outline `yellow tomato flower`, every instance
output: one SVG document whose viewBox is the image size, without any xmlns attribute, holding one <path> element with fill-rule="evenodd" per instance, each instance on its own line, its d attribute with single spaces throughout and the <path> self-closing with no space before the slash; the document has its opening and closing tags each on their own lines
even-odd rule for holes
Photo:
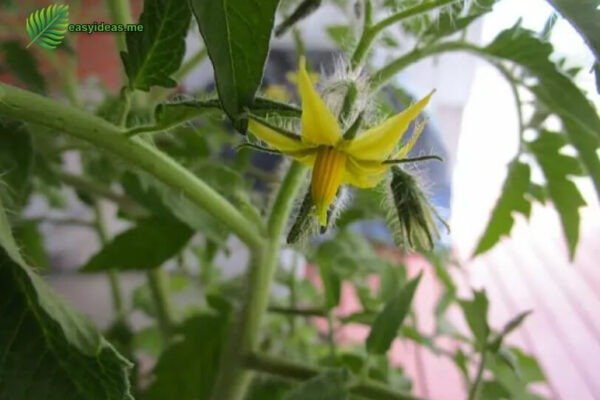
<svg viewBox="0 0 600 400">
<path fill-rule="evenodd" d="M 422 131 L 423 125 L 418 125 L 410 141 L 394 153 L 397 146 L 412 121 L 418 116 L 428 103 L 433 92 L 408 108 L 377 126 L 367 130 L 353 139 L 344 139 L 340 124 L 316 90 L 306 69 L 305 59 L 301 56 L 297 84 L 302 103 L 301 126 L 301 135 L 285 134 L 262 121 L 250 116 L 249 129 L 254 135 L 274 149 L 312 168 L 311 195 L 316 208 L 317 217 L 321 226 L 327 226 L 327 211 L 342 184 L 347 184 L 360 188 L 370 188 L 376 186 L 384 177 L 394 160 L 405 157 L 413 147 Z"/>
</svg>

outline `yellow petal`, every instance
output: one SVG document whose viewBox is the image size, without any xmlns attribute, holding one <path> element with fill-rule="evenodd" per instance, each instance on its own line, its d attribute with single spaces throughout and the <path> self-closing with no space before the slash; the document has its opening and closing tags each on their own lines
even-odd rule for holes
<svg viewBox="0 0 600 400">
<path fill-rule="evenodd" d="M 294 139 L 283 134 L 253 119 L 250 118 L 248 128 L 251 133 L 274 149 L 284 152 L 293 152 L 305 150 L 307 149 L 307 145 L 303 143 L 300 139 Z"/>
<path fill-rule="evenodd" d="M 327 213 L 330 205 L 334 199 L 343 180 L 346 161 L 347 158 L 345 154 L 338 151 L 331 147 L 322 147 L 318 150 L 312 174 L 311 189 L 311 196 L 316 207 L 318 220 L 321 226 L 327 226 Z"/>
<path fill-rule="evenodd" d="M 400 149 L 393 158 L 396 159 L 402 159 L 406 157 L 410 152 L 418 140 L 422 133 L 425 127 L 425 122 L 421 122 L 416 125 L 413 133 L 411 137 L 407 143 L 403 146 Z"/>
<path fill-rule="evenodd" d="M 355 159 L 352 157 L 347 157 L 345 174 L 343 179 L 344 183 L 363 189 L 375 187 L 384 177 L 389 166 L 378 161 L 363 161 Z"/>
<path fill-rule="evenodd" d="M 302 139 L 307 143 L 318 145 L 335 146 L 341 137 L 341 130 L 336 118 L 329 109 L 314 87 L 307 71 L 305 58 L 301 56 L 300 61 L 298 79 L 298 89 L 302 102 L 302 115 L 301 119 L 302 129 Z"/>
<path fill-rule="evenodd" d="M 368 130 L 361 135 L 354 139 L 345 143 L 344 148 L 345 152 L 357 159 L 368 160 L 378 160 L 382 161 L 388 158 L 407 129 L 412 120 L 416 118 L 427 105 L 433 93 L 433 92 L 427 96 L 395 116 L 390 118 L 378 126 Z"/>
</svg>

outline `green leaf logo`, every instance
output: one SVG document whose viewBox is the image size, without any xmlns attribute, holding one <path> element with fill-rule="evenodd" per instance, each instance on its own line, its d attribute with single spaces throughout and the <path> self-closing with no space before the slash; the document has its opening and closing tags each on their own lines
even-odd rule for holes
<svg viewBox="0 0 600 400">
<path fill-rule="evenodd" d="M 47 7 L 33 12 L 28 17 L 26 21 L 26 30 L 32 41 L 25 47 L 28 48 L 35 42 L 40 46 L 47 49 L 55 49 L 62 41 L 68 28 L 69 5 L 51 5 Z"/>
</svg>

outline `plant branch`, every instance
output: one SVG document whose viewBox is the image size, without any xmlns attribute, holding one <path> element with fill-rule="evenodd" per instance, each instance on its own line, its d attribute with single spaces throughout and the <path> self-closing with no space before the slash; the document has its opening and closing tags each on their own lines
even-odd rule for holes
<svg viewBox="0 0 600 400">
<path fill-rule="evenodd" d="M 306 168 L 295 161 L 290 167 L 280 187 L 271 210 L 268 222 L 268 244 L 260 249 L 255 249 L 250 260 L 248 274 L 248 286 L 246 290 L 242 308 L 236 326 L 232 327 L 226 348 L 223 353 L 219 369 L 219 373 L 212 395 L 213 400 L 241 400 L 245 395 L 252 376 L 251 372 L 243 367 L 243 357 L 255 350 L 258 340 L 263 317 L 268 307 L 268 301 L 274 273 L 278 264 L 283 232 L 289 218 L 296 195 L 304 180 Z"/>
<path fill-rule="evenodd" d="M 172 321 L 170 310 L 170 304 L 166 286 L 166 278 L 163 270 L 157 269 L 153 269 L 146 272 L 147 278 L 152 300 L 156 309 L 157 319 L 161 334 L 166 344 L 170 336 Z"/>
<path fill-rule="evenodd" d="M 72 107 L 67 106 L 50 99 L 4 84 L 0 83 L 0 114 L 50 127 L 91 143 L 118 156 L 155 177 L 162 182 L 186 196 L 197 205 L 207 211 L 238 235 L 241 240 L 251 248 L 261 248 L 265 242 L 263 232 L 226 199 L 203 181 L 168 156 L 142 140 L 126 138 L 118 127 L 104 120 Z"/>
<path fill-rule="evenodd" d="M 423 2 L 418 5 L 396 13 L 386 18 L 371 26 L 369 21 L 370 17 L 368 10 L 365 10 L 365 22 L 362 34 L 358 44 L 351 58 L 351 64 L 353 68 L 358 67 L 364 59 L 373 42 L 382 31 L 391 25 L 404 20 L 430 11 L 457 1 L 458 0 L 433 0 Z M 367 2 L 367 5 L 371 3 Z"/>
<path fill-rule="evenodd" d="M 269 312 L 274 313 L 288 315 L 292 316 L 315 317 L 326 317 L 327 313 L 323 309 L 315 308 L 308 308 L 304 309 L 300 308 L 291 308 L 275 306 L 269 306 L 268 309 Z"/>
<path fill-rule="evenodd" d="M 126 25 L 132 23 L 131 8 L 130 10 L 129 0 L 107 0 L 107 4 L 110 16 L 113 23 Z M 127 49 L 125 38 L 125 33 L 121 32 L 116 34 L 117 40 L 117 44 L 119 52 L 128 50 Z"/>
<path fill-rule="evenodd" d="M 261 372 L 296 380 L 303 381 L 313 378 L 323 372 L 321 369 L 289 361 L 267 356 L 255 354 L 251 354 L 245 358 L 245 367 Z M 387 385 L 367 379 L 358 382 L 349 389 L 352 394 L 370 399 L 383 400 L 419 400 L 419 398 L 407 393 L 392 390 Z"/>
<path fill-rule="evenodd" d="M 485 348 L 481 354 L 481 359 L 477 371 L 475 379 L 469 391 L 468 400 L 475 400 L 479 398 L 479 395 L 481 386 L 481 382 L 483 377 L 483 373 L 485 369 L 486 360 L 487 356 L 487 352 Z"/>
<path fill-rule="evenodd" d="M 122 290 L 117 272 L 113 269 L 108 271 L 109 284 L 113 303 L 113 308 L 116 315 L 116 321 L 123 321 L 125 317 L 125 310 L 122 295 Z M 107 244 L 109 240 L 109 235 L 106 227 L 103 213 L 101 205 L 97 200 L 94 204 L 95 224 L 96 231 L 100 242 L 103 246 Z"/>
</svg>

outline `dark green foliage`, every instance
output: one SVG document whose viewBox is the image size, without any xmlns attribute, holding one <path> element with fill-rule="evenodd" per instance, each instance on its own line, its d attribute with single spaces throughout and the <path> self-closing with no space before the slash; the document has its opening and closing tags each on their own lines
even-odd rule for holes
<svg viewBox="0 0 600 400">
<path fill-rule="evenodd" d="M 180 67 L 185 51 L 185 39 L 191 17 L 190 9 L 184 0 L 145 0 L 144 9 L 139 21 L 144 27 L 143 32 L 126 32 L 127 52 L 122 52 L 121 56 L 129 81 L 129 88 L 148 91 L 151 86 L 173 87 L 178 84 L 171 77 Z"/>
</svg>

